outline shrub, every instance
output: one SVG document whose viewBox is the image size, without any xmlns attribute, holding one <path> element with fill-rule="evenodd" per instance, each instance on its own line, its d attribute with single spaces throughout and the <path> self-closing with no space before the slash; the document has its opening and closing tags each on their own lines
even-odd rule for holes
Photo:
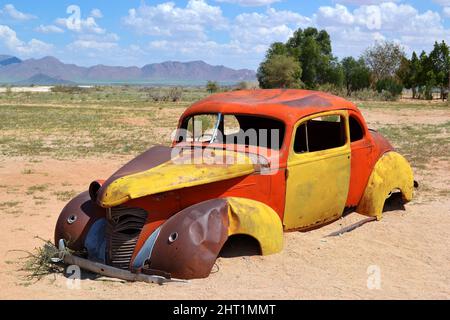
<svg viewBox="0 0 450 320">
<path fill-rule="evenodd" d="M 368 88 L 364 88 L 366 89 L 358 90 L 353 92 L 352 97 L 354 100 L 369 101 L 384 101 L 384 99 L 383 95 L 374 90 Z"/>
<path fill-rule="evenodd" d="M 206 90 L 210 93 L 214 93 L 218 91 L 219 91 L 219 86 L 217 82 L 213 81 L 208 81 L 206 85 Z"/>
<path fill-rule="evenodd" d="M 385 79 L 378 80 L 376 84 L 376 91 L 377 89 L 378 93 L 382 93 L 385 96 L 390 100 L 395 99 L 402 94 L 403 89 L 403 85 L 394 79 L 392 78 L 383 78 Z M 386 91 L 390 94 L 384 93 L 382 92 Z"/>
<path fill-rule="evenodd" d="M 346 97 L 346 91 L 341 87 L 337 86 L 333 84 L 327 83 L 328 84 L 323 84 L 319 86 L 318 86 L 317 90 L 325 92 L 342 97 Z"/>
<path fill-rule="evenodd" d="M 173 87 L 172 89 L 171 87 L 168 93 L 169 98 L 172 102 L 176 102 L 181 101 L 183 92 L 182 88 L 177 87 Z"/>
<path fill-rule="evenodd" d="M 176 102 L 181 101 L 183 92 L 182 88 L 176 87 L 171 87 L 173 88 L 166 89 L 158 88 L 160 89 L 150 88 L 151 89 L 144 88 L 139 90 L 142 91 L 147 91 L 148 93 L 148 99 L 153 101 L 156 102 Z"/>
<path fill-rule="evenodd" d="M 86 93 L 90 90 L 87 88 L 82 88 L 78 86 L 71 86 L 61 85 L 57 85 L 51 88 L 51 92 L 56 93 L 66 93 L 71 94 L 82 93 Z"/>
</svg>

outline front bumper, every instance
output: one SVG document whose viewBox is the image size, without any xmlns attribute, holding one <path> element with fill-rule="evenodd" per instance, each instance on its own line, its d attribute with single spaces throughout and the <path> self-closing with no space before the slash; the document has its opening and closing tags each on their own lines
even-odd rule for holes
<svg viewBox="0 0 450 320">
<path fill-rule="evenodd" d="M 55 259 L 54 262 L 61 261 L 69 265 L 75 265 L 81 268 L 81 269 L 105 276 L 133 282 L 141 282 L 152 283 L 161 285 L 172 282 L 183 283 L 187 283 L 187 280 L 174 279 L 155 275 L 149 275 L 141 273 L 133 273 L 127 270 L 117 268 L 104 264 L 79 257 L 68 253 L 63 240 L 60 240 L 59 245 L 59 258 Z"/>
</svg>

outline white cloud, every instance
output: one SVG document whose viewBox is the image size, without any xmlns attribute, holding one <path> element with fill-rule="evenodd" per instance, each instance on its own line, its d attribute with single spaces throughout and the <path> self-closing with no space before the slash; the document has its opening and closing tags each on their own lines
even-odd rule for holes
<svg viewBox="0 0 450 320">
<path fill-rule="evenodd" d="M 76 40 L 69 44 L 67 47 L 70 50 L 78 51 L 79 50 L 84 50 L 88 51 L 93 50 L 98 51 L 102 51 L 119 48 L 119 43 L 118 45 L 119 37 L 116 33 L 110 33 L 102 35 L 91 34 L 87 34 L 79 35 Z"/>
<path fill-rule="evenodd" d="M 103 18 L 103 14 L 100 9 L 96 8 L 92 10 L 90 16 L 94 18 Z"/>
<path fill-rule="evenodd" d="M 206 38 L 190 39 L 180 39 L 171 37 L 150 41 L 149 45 L 144 49 L 151 53 L 151 55 L 164 56 L 164 59 L 175 59 L 194 60 L 203 59 L 216 64 L 220 64 L 227 60 L 227 65 L 235 67 L 256 67 L 262 59 L 269 45 L 276 41 L 287 41 L 294 31 L 300 27 L 304 27 L 311 24 L 311 19 L 294 12 L 288 11 L 278 11 L 272 8 L 268 8 L 264 13 L 244 13 L 237 16 L 228 25 L 229 41 L 222 43 Z"/>
<path fill-rule="evenodd" d="M 54 25 L 42 25 L 42 23 L 39 27 L 35 28 L 36 33 L 37 32 L 44 33 L 64 33 L 64 30 L 61 28 Z"/>
<path fill-rule="evenodd" d="M 208 5 L 204 0 L 189 0 L 185 8 L 178 7 L 172 2 L 167 2 L 152 6 L 144 4 L 137 8 L 130 9 L 128 15 L 123 20 L 124 24 L 134 29 L 137 33 L 154 36 L 163 36 L 183 38 L 207 39 L 206 28 L 223 29 L 227 24 L 227 20 L 223 17 L 221 7 Z"/>
<path fill-rule="evenodd" d="M 260 6 L 269 5 L 278 2 L 282 1 L 280 0 L 214 0 L 217 2 L 227 3 L 236 4 L 247 7 Z"/>
<path fill-rule="evenodd" d="M 74 40 L 66 46 L 66 52 L 70 55 L 76 54 L 79 55 L 84 55 L 88 57 L 106 58 L 104 53 L 111 53 L 111 50 L 117 51 L 121 49 L 118 42 L 120 37 L 114 33 L 108 33 L 106 29 L 100 27 L 95 20 L 103 17 L 102 12 L 98 9 L 93 9 L 84 20 L 81 16 L 81 9 L 77 6 L 70 6 L 67 10 L 70 16 L 66 18 L 60 18 L 55 21 L 56 24 L 69 30 L 74 32 L 76 36 Z"/>
<path fill-rule="evenodd" d="M 262 46 L 266 48 L 272 43 L 276 41 L 280 41 L 284 42 L 292 35 L 294 31 L 300 27 L 304 27 L 311 24 L 311 19 L 294 12 L 288 11 L 278 11 L 272 8 L 268 8 L 265 13 L 244 13 L 237 16 L 231 29 L 230 35 L 232 39 L 248 49 L 261 47 Z"/>
<path fill-rule="evenodd" d="M 24 13 L 18 10 L 11 4 L 6 4 L 1 12 L 5 15 L 6 15 L 10 17 L 15 20 L 24 21 L 34 19 L 36 19 L 36 16 L 30 14 Z"/>
<path fill-rule="evenodd" d="M 411 5 L 403 4 L 399 4 L 392 2 L 386 2 L 376 5 L 366 5 L 360 6 L 351 11 L 345 6 L 337 4 L 333 7 L 320 7 L 317 12 L 313 17 L 314 23 L 320 28 L 324 28 L 331 34 L 333 47 L 339 56 L 346 55 L 355 55 L 363 51 L 367 46 L 372 44 L 374 40 L 380 39 L 384 39 L 401 43 L 407 51 L 427 49 L 431 47 L 435 40 L 450 39 L 450 30 L 445 28 L 439 13 L 429 10 L 424 12 L 420 12 Z"/>
<path fill-rule="evenodd" d="M 29 56 L 35 54 L 42 54 L 49 53 L 53 49 L 53 45 L 44 42 L 33 38 L 29 42 L 25 42 L 19 39 L 15 31 L 9 27 L 5 25 L 0 25 L 0 40 L 8 50 L 9 49 L 11 52 L 20 54 L 25 56 Z"/>
<path fill-rule="evenodd" d="M 148 52 L 153 56 L 159 56 L 159 60 L 154 62 L 159 62 L 162 60 L 181 60 L 185 61 L 192 60 L 198 60 L 200 59 L 212 64 L 219 65 L 227 64 L 225 65 L 238 68 L 244 66 L 249 67 L 261 60 L 256 56 L 254 51 L 250 55 L 248 51 L 243 49 L 239 43 L 232 41 L 228 43 L 220 43 L 211 40 L 203 41 L 192 41 L 160 40 L 150 41 L 147 47 L 142 48 L 148 56 Z"/>
<path fill-rule="evenodd" d="M 337 3 L 335 7 L 331 7 L 327 6 L 325 7 L 321 7 L 318 9 L 317 18 L 320 19 L 320 23 L 324 24 L 339 25 L 352 25 L 355 19 L 353 15 L 348 11 L 347 7 L 346 7 Z"/>
<path fill-rule="evenodd" d="M 444 17 L 449 18 L 450 18 L 450 6 L 448 7 L 444 7 L 443 9 L 443 13 Z"/>
</svg>

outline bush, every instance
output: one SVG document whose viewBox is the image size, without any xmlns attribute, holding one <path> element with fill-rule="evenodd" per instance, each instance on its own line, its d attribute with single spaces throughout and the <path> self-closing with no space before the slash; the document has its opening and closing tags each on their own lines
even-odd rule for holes
<svg viewBox="0 0 450 320">
<path fill-rule="evenodd" d="M 378 80 L 376 84 L 376 90 L 390 100 L 394 100 L 402 94 L 403 89 L 403 85 L 394 79 L 392 78 L 386 78 L 384 79 Z M 387 91 L 389 94 L 383 92 Z"/>
<path fill-rule="evenodd" d="M 369 101 L 383 101 L 385 100 L 382 94 L 381 94 L 374 90 L 367 88 L 353 92 L 352 97 L 354 100 Z"/>
<path fill-rule="evenodd" d="M 206 85 L 206 90 L 210 93 L 214 93 L 218 91 L 219 91 L 219 86 L 217 82 L 213 81 L 208 81 Z"/>
<path fill-rule="evenodd" d="M 172 87 L 174 88 L 170 88 L 169 93 L 168 93 L 170 101 L 175 102 L 181 101 L 183 92 L 182 88 L 176 87 Z"/>
<path fill-rule="evenodd" d="M 148 93 L 149 100 L 151 100 L 155 102 L 176 102 L 181 101 L 183 92 L 182 88 L 177 87 L 173 87 L 168 89 L 155 89 L 151 88 Z M 141 91 L 147 91 L 147 89 L 141 89 Z"/>
<path fill-rule="evenodd" d="M 255 82 L 243 81 L 237 84 L 235 89 L 238 90 L 246 90 L 257 89 L 259 88 L 258 83 Z"/>
<path fill-rule="evenodd" d="M 61 85 L 57 85 L 51 88 L 51 92 L 56 93 L 66 93 L 70 94 L 81 93 L 87 93 L 89 90 L 89 88 L 83 88 L 76 86 L 69 86 Z"/>
<path fill-rule="evenodd" d="M 317 90 L 325 92 L 342 97 L 346 97 L 346 91 L 344 88 L 337 86 L 333 84 L 327 83 L 328 84 L 323 84 L 319 86 L 318 86 Z"/>
</svg>

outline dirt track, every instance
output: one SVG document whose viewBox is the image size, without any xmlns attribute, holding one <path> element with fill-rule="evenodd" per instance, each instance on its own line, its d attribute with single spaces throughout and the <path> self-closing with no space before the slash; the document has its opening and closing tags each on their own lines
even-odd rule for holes
<svg viewBox="0 0 450 320">
<path fill-rule="evenodd" d="M 371 222 L 340 236 L 326 236 L 365 218 L 355 212 L 323 228 L 306 233 L 285 233 L 285 248 L 282 253 L 265 257 L 255 256 L 247 257 L 219 258 L 213 274 L 207 279 L 192 281 L 188 284 L 171 284 L 160 287 L 148 284 L 93 280 L 86 277 L 82 280 L 79 289 L 69 289 L 66 284 L 67 280 L 63 275 L 48 276 L 38 282 L 26 281 L 18 263 L 25 253 L 10 250 L 32 250 L 43 243 L 34 236 L 52 240 L 54 224 L 60 211 L 72 193 L 83 191 L 93 179 L 108 176 L 132 156 L 125 158 L 80 160 L 62 161 L 40 158 L 38 163 L 20 158 L 0 158 L 0 201 L 3 205 L 0 210 L 0 299 L 122 299 L 287 299 L 342 299 L 346 298 L 367 299 L 398 299 L 402 298 L 427 299 L 450 299 L 450 195 L 450 162 L 433 160 L 425 169 L 415 169 L 415 177 L 424 187 L 417 191 L 415 199 L 402 210 L 387 211 L 380 222 Z M 401 111 L 382 117 L 383 110 L 365 111 L 373 126 L 380 121 L 395 123 L 406 121 Z M 369 274 L 374 268 L 380 270 L 381 288 L 369 290 L 367 284 Z M 422 123 L 434 124 L 437 119 L 449 121 L 448 113 L 425 116 L 419 114 L 408 118 L 420 118 Z"/>
</svg>

